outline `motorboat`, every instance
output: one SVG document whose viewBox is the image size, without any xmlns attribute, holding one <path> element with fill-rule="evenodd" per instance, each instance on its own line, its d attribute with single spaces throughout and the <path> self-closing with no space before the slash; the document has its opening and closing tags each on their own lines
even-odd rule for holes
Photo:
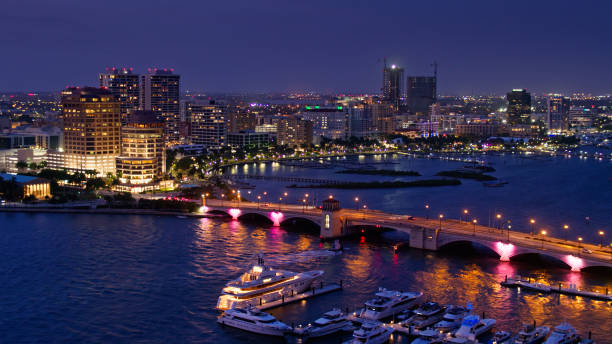
<svg viewBox="0 0 612 344">
<path fill-rule="evenodd" d="M 427 329 L 418 332 L 418 337 L 411 342 L 411 344 L 434 344 L 443 343 L 446 337 L 446 335 L 432 329 Z"/>
<path fill-rule="evenodd" d="M 580 337 L 575 330 L 570 324 L 566 323 L 562 323 L 554 328 L 547 340 L 543 343 L 548 344 L 574 344 L 580 342 Z"/>
<path fill-rule="evenodd" d="M 534 324 L 524 324 L 522 328 L 514 339 L 514 343 L 519 344 L 535 344 L 542 343 L 550 331 L 549 327 L 545 326 L 540 326 L 536 327 L 534 321 Z"/>
<path fill-rule="evenodd" d="M 339 309 L 334 309 L 325 313 L 319 318 L 312 323 L 304 327 L 300 326 L 296 328 L 294 332 L 298 335 L 311 338 L 323 336 L 347 329 L 352 328 L 352 322 L 348 320 L 347 315 Z"/>
<path fill-rule="evenodd" d="M 497 331 L 493 336 L 492 340 L 492 344 L 510 344 L 512 341 L 512 335 L 510 332 L 506 331 Z"/>
<path fill-rule="evenodd" d="M 456 344 L 478 344 L 478 341 L 474 339 L 470 339 L 461 337 L 456 337 L 448 336 L 444 339 L 443 343 Z"/>
<path fill-rule="evenodd" d="M 421 292 L 404 292 L 387 290 L 382 288 L 376 293 L 374 298 L 365 302 L 365 307 L 358 316 L 362 318 L 372 320 L 378 320 L 390 317 L 407 309 L 413 308 L 420 304 L 423 293 Z"/>
<path fill-rule="evenodd" d="M 434 325 L 435 329 L 442 332 L 449 332 L 459 327 L 463 318 L 470 313 L 466 307 L 452 305 L 447 307 L 446 312 L 443 316 L 442 320 Z"/>
<path fill-rule="evenodd" d="M 382 323 L 377 321 L 368 321 L 363 322 L 360 328 L 356 329 L 353 333 L 353 337 L 351 341 L 346 343 L 359 344 L 380 344 L 384 343 L 389 340 L 390 335 L 394 332 L 393 328 Z"/>
<path fill-rule="evenodd" d="M 495 319 L 482 319 L 476 315 L 468 315 L 463 318 L 460 328 L 454 333 L 454 337 L 460 337 L 474 340 L 475 339 L 485 333 L 491 330 L 494 325 L 495 325 L 496 321 Z"/>
<path fill-rule="evenodd" d="M 406 328 L 411 326 L 416 329 L 423 329 L 441 321 L 444 315 L 445 307 L 442 306 L 435 302 L 430 301 L 423 304 L 418 308 L 414 311 L 415 315 L 407 319 L 400 324 Z"/>
<path fill-rule="evenodd" d="M 284 334 L 292 331 L 291 327 L 277 320 L 276 318 L 269 314 L 258 310 L 252 307 L 246 308 L 238 308 L 226 310 L 218 319 L 218 323 L 232 327 L 255 333 L 274 336 L 284 336 Z"/>
<path fill-rule="evenodd" d="M 222 291 L 217 303 L 217 309 L 222 310 L 227 310 L 233 308 L 242 308 L 250 306 L 259 306 L 265 303 L 278 300 L 284 297 L 291 296 L 301 293 L 310 288 L 312 284 L 320 278 L 325 273 L 321 270 L 315 270 L 299 273 L 283 270 L 278 270 L 265 265 L 263 256 L 260 254 L 256 265 L 252 266 L 249 270 L 236 279 L 228 282 Z"/>
</svg>

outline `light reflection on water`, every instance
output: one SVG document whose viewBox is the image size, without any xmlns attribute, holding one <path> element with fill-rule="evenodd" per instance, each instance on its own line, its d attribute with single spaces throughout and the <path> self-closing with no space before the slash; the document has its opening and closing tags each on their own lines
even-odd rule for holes
<svg viewBox="0 0 612 344">
<path fill-rule="evenodd" d="M 214 342 L 247 343 L 259 337 L 216 325 L 215 303 L 222 286 L 245 270 L 253 262 L 258 251 L 262 251 L 270 264 L 295 271 L 323 269 L 329 282 L 344 281 L 344 290 L 272 310 L 273 315 L 288 323 L 308 323 L 333 306 L 352 309 L 358 307 L 380 287 L 402 290 L 422 290 L 429 299 L 445 304 L 473 304 L 475 311 L 497 319 L 499 329 L 516 330 L 522 322 L 536 321 L 548 325 L 555 325 L 566 319 L 583 333 L 591 329 L 596 339 L 612 331 L 611 305 L 604 302 L 553 294 L 547 295 L 503 288 L 498 283 L 507 275 L 529 275 L 540 280 L 568 281 L 589 287 L 612 287 L 612 276 L 572 273 L 562 269 L 546 269 L 524 263 L 504 262 L 480 254 L 440 253 L 403 249 L 394 254 L 391 241 L 402 237 L 391 233 L 379 239 L 365 237 L 343 242 L 347 250 L 341 255 L 325 253 L 317 237 L 274 228 L 205 219 L 180 219 L 172 217 L 51 214 L 2 214 L 0 244 L 4 257 L 0 262 L 0 282 L 3 286 L 0 329 L 7 342 L 30 342 L 42 337 L 59 342 Z M 407 342 L 405 337 L 395 336 L 397 342 Z M 339 342 L 335 337 L 322 342 Z M 267 342 L 283 342 L 266 338 Z"/>
</svg>

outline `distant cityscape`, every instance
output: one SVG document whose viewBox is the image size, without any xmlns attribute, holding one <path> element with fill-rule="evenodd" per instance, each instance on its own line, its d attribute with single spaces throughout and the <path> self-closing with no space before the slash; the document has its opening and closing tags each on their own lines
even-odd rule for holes
<svg viewBox="0 0 612 344">
<path fill-rule="evenodd" d="M 152 68 L 141 74 L 130 68 L 107 68 L 98 75 L 96 86 L 70 87 L 57 92 L 41 93 L 0 93 L 0 172 L 34 174 L 44 169 L 57 170 L 106 179 L 109 188 L 116 191 L 135 192 L 173 189 L 180 179 L 174 163 L 183 157 L 229 153 L 229 159 L 255 152 L 306 152 L 331 142 L 341 145 L 350 142 L 379 144 L 387 148 L 398 148 L 411 142 L 451 138 L 477 143 L 477 149 L 508 149 L 507 142 L 554 149 L 560 138 L 570 138 L 609 147 L 612 130 L 612 96 L 544 94 L 536 95 L 523 88 L 516 88 L 501 96 L 446 96 L 437 94 L 437 66 L 434 62 L 432 75 L 405 75 L 405 68 L 384 62 L 380 95 L 272 94 L 206 94 L 181 90 L 181 76 L 171 68 Z M 29 194 L 38 199 L 52 197 L 48 190 Z"/>
</svg>

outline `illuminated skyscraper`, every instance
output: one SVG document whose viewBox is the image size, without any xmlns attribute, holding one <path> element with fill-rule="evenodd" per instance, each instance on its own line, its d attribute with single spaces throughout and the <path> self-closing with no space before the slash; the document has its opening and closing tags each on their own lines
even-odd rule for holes
<svg viewBox="0 0 612 344">
<path fill-rule="evenodd" d="M 152 111 L 164 121 L 165 127 L 166 144 L 172 144 L 180 142 L 180 75 L 174 74 L 172 69 L 149 69 L 147 74 L 142 76 L 141 81 L 141 109 Z"/>
<path fill-rule="evenodd" d="M 131 114 L 126 124 L 121 127 L 121 155 L 116 158 L 116 169 L 122 183 L 132 185 L 144 185 L 152 183 L 155 179 L 162 176 L 165 172 L 165 149 L 163 132 L 164 126 L 164 122 L 160 119 L 151 111 L 136 111 Z"/>
<path fill-rule="evenodd" d="M 99 86 L 107 88 L 115 97 L 120 103 L 120 108 L 122 120 L 124 123 L 130 113 L 139 109 L 140 101 L 139 74 L 132 74 L 132 68 L 112 68 L 106 68 L 105 73 L 99 74 Z"/>
<path fill-rule="evenodd" d="M 508 119 L 508 123 L 512 125 L 519 124 L 529 124 L 531 115 L 531 95 L 524 89 L 514 89 L 507 94 L 508 107 L 507 108 Z"/>
<path fill-rule="evenodd" d="M 225 108 L 222 104 L 216 104 L 213 100 L 206 104 L 194 103 L 190 103 L 186 104 L 186 117 L 190 119 L 191 135 L 191 143 L 196 144 L 202 144 L 209 148 L 217 149 L 221 147 L 225 144 L 227 131 L 226 127 Z"/>
<path fill-rule="evenodd" d="M 401 100 L 403 96 L 402 86 L 402 82 L 404 73 L 404 69 L 400 68 L 395 65 L 387 66 L 385 61 L 385 65 L 383 71 L 383 84 L 382 88 L 383 94 L 383 100 L 392 104 L 397 108 L 399 107 Z"/>
<path fill-rule="evenodd" d="M 437 98 L 436 94 L 437 90 L 437 78 L 434 76 L 411 76 L 407 78 L 406 97 L 406 103 L 410 111 L 414 114 L 421 116 L 428 116 L 430 106 L 435 103 Z"/>
<path fill-rule="evenodd" d="M 570 98 L 557 94 L 549 94 L 547 100 L 547 128 L 550 130 L 568 130 L 569 128 Z"/>
<path fill-rule="evenodd" d="M 62 92 L 61 104 L 62 108 L 64 142 L 63 167 L 70 170 L 79 171 L 95 170 L 100 174 L 115 173 L 115 159 L 120 153 L 121 123 L 120 104 L 109 90 L 101 88 L 87 87 L 83 88 L 68 88 Z"/>
</svg>

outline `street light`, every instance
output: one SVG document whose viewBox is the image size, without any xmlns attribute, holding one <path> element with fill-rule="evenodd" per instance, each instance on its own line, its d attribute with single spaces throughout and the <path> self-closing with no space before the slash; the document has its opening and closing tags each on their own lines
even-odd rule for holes
<svg viewBox="0 0 612 344">
<path fill-rule="evenodd" d="M 530 234 L 533 235 L 534 233 L 534 225 L 536 221 L 534 221 L 536 220 L 532 218 L 529 222 L 530 222 L 531 232 Z"/>
<path fill-rule="evenodd" d="M 569 230 L 569 226 L 566 224 L 564 224 L 563 227 L 565 234 L 564 242 L 565 241 L 567 241 L 567 237 Z"/>
<path fill-rule="evenodd" d="M 468 219 L 468 209 L 464 209 L 463 212 L 464 216 L 465 214 L 466 221 L 467 223 Z M 460 220 L 461 222 L 461 219 Z"/>
<path fill-rule="evenodd" d="M 473 219 L 472 221 L 473 225 L 473 234 L 475 237 L 475 228 L 477 223 L 477 219 Z"/>
<path fill-rule="evenodd" d="M 442 220 L 444 216 L 443 214 L 439 214 L 440 227 L 439 228 L 441 231 L 442 227 Z"/>
<path fill-rule="evenodd" d="M 604 234 L 605 234 L 603 230 L 599 230 L 598 233 L 600 237 L 600 247 L 603 247 L 603 238 Z"/>
<path fill-rule="evenodd" d="M 497 224 L 498 229 L 502 228 L 501 227 L 501 219 L 502 215 L 500 214 L 496 214 Z"/>
<path fill-rule="evenodd" d="M 581 244 L 583 240 L 583 238 L 582 237 L 578 237 L 578 248 L 579 248 L 578 252 L 579 256 L 581 252 Z"/>
<path fill-rule="evenodd" d="M 260 207 L 261 195 L 259 195 L 257 196 L 258 202 L 258 210 Z"/>
<path fill-rule="evenodd" d="M 545 248 L 543 247 L 544 245 L 544 237 L 546 236 L 547 232 L 546 230 L 542 230 L 541 233 L 542 236 L 541 241 L 542 239 L 542 244 L 541 249 Z"/>
<path fill-rule="evenodd" d="M 225 194 L 221 194 L 221 201 L 222 205 L 221 203 L 222 207 L 223 205 Z"/>
<path fill-rule="evenodd" d="M 425 205 L 426 211 L 426 219 L 429 219 L 429 205 L 427 204 Z"/>
</svg>

